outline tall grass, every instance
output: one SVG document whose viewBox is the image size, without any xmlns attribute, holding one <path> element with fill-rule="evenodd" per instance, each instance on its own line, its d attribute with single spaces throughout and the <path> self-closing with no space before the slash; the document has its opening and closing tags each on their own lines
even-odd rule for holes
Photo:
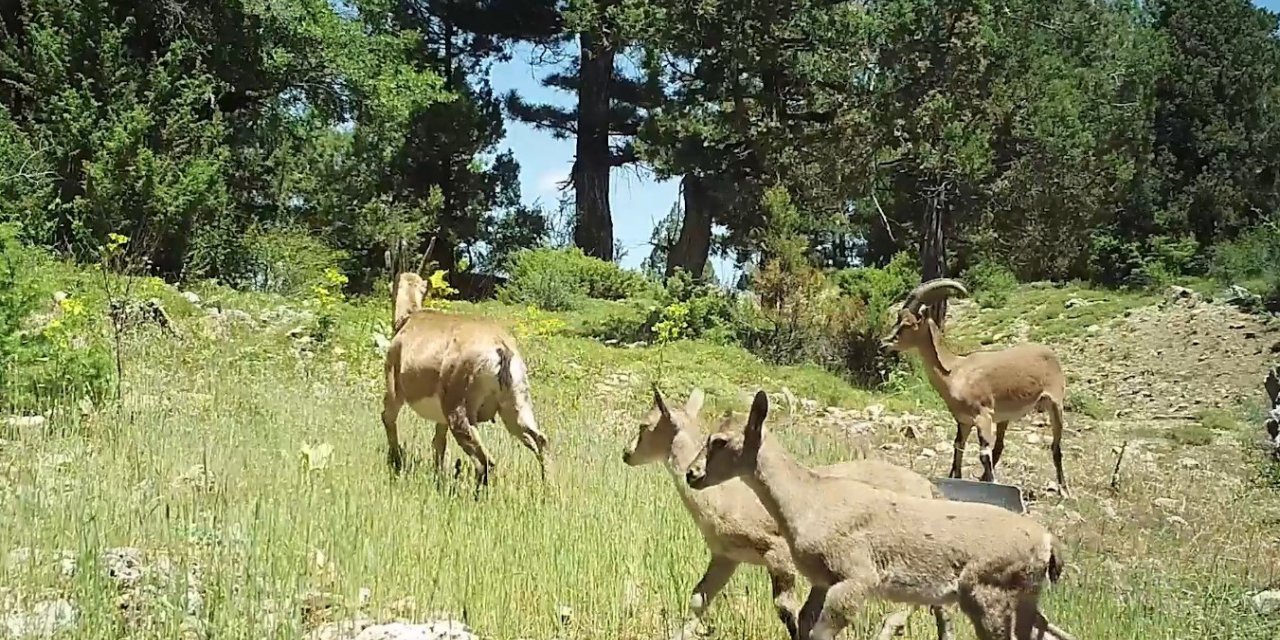
<svg viewBox="0 0 1280 640">
<path fill-rule="evenodd" d="M 385 470 L 383 433 L 376 414 L 379 390 L 377 358 L 362 335 L 338 333 L 343 351 L 301 358 L 285 338 L 262 328 L 219 329 L 210 318 L 184 318 L 188 334 L 182 342 L 146 333 L 130 339 L 124 403 L 82 421 L 71 409 L 56 412 L 45 435 L 6 433 L 0 447 L 0 552 L 19 547 L 73 550 L 83 569 L 67 582 L 26 566 L 0 565 L 0 584 L 23 593 L 59 589 L 83 609 L 70 638 L 125 638 L 119 605 L 104 576 L 88 565 L 106 547 L 129 546 L 170 552 L 182 566 L 200 565 L 205 588 L 204 638 L 299 638 L 308 628 L 297 602 L 309 591 L 331 592 L 351 603 L 363 587 L 372 591 L 371 611 L 425 618 L 446 611 L 493 639 L 665 638 L 685 615 L 689 591 L 705 566 L 707 552 L 663 471 L 630 468 L 621 463 L 621 451 L 646 407 L 648 381 L 662 380 L 666 392 L 682 398 L 694 384 L 708 389 L 715 401 L 732 406 L 739 391 L 788 386 L 802 396 L 855 405 L 879 400 L 813 368 L 768 368 L 739 349 L 689 343 L 658 349 L 615 349 L 568 336 L 527 336 L 537 414 L 556 454 L 556 473 L 544 489 L 532 456 L 495 424 L 479 428 L 498 465 L 494 485 L 478 501 L 471 499 L 470 474 L 438 484 L 428 462 L 395 479 Z M 1249 585 L 1265 581 L 1268 564 L 1248 560 L 1272 556 L 1273 535 L 1262 523 L 1266 513 L 1231 515 L 1220 505 L 1258 499 L 1238 484 L 1215 489 L 1194 478 L 1140 470 L 1120 497 L 1105 494 L 1110 458 L 1082 435 L 1067 459 L 1082 501 L 1036 507 L 1070 545 L 1068 577 L 1046 596 L 1044 608 L 1057 623 L 1083 638 L 1273 638 L 1278 628 L 1241 605 Z M 714 604 L 709 620 L 718 638 L 781 638 L 764 571 L 743 570 Z M 814 430 L 777 412 L 775 431 L 800 458 L 816 463 L 849 458 L 853 444 L 838 432 Z M 1048 453 L 1014 438 L 1001 467 L 1031 485 L 1048 466 Z M 1152 514 L 1151 500 L 1171 494 L 1199 505 L 1185 515 L 1195 529 L 1181 529 Z M 400 427 L 409 451 L 428 459 L 430 428 L 406 410 Z M 182 616 L 157 613 L 132 637 L 173 638 L 182 630 Z M 846 637 L 870 637 L 889 607 L 872 601 Z M 936 431 L 909 445 L 899 462 L 909 465 L 918 448 L 949 439 L 949 425 L 938 415 Z M 334 446 L 326 466 L 308 472 L 300 451 L 319 442 Z M 915 616 L 907 638 L 934 638 L 928 616 Z M 158 595 L 170 612 L 181 608 L 181 583 Z M 891 409 L 928 407 L 922 396 L 890 399 Z M 600 380 L 619 371 L 633 376 L 620 386 L 602 391 Z M 914 462 L 921 471 L 937 475 L 946 461 Z M 204 465 L 208 484 L 188 482 L 196 465 Z M 956 612 L 958 638 L 970 640 L 973 632 Z M 874 440 L 904 442 L 896 432 L 884 430 Z M 1122 515 L 1105 516 L 1104 502 Z M 328 560 L 318 567 L 315 550 Z"/>
</svg>

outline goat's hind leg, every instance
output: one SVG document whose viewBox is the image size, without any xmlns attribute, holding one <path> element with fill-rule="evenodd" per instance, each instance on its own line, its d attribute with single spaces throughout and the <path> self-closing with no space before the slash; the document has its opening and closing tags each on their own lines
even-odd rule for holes
<svg viewBox="0 0 1280 640">
<path fill-rule="evenodd" d="M 1063 458 L 1061 443 L 1062 434 L 1065 426 L 1064 413 L 1061 400 L 1050 396 L 1046 394 L 1041 397 L 1040 404 L 1049 415 L 1052 431 L 1052 454 L 1055 467 L 1056 477 L 1060 492 L 1063 497 L 1070 497 L 1070 492 L 1064 472 L 1062 462 Z"/>
<path fill-rule="evenodd" d="M 533 412 L 531 402 L 527 395 L 517 395 L 512 399 L 503 401 L 499 406 L 500 417 L 507 431 L 515 437 L 537 457 L 543 481 L 546 481 L 550 464 L 547 438 L 538 428 Z"/>
<path fill-rule="evenodd" d="M 446 403 L 446 416 L 449 428 L 459 445 L 473 460 L 476 466 L 477 492 L 478 497 L 480 488 L 488 485 L 491 472 L 495 466 L 480 440 L 468 416 L 465 404 L 461 402 Z"/>
<path fill-rule="evenodd" d="M 1073 636 L 1049 622 L 1038 608 L 1038 598 L 1033 594 L 1025 594 L 1020 598 L 1018 603 L 1015 623 L 1014 636 L 1017 640 L 1075 640 Z"/>
</svg>

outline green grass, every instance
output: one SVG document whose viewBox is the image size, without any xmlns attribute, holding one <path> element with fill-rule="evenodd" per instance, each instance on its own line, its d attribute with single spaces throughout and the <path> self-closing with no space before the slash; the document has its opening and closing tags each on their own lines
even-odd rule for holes
<svg viewBox="0 0 1280 640">
<path fill-rule="evenodd" d="M 1215 430 L 1200 424 L 1182 424 L 1168 430 L 1167 437 L 1179 445 L 1196 447 L 1210 445 L 1215 439 Z"/>
<path fill-rule="evenodd" d="M 1064 409 L 1069 412 L 1082 414 L 1096 420 L 1106 419 L 1114 415 L 1114 411 L 1107 404 L 1097 397 L 1087 392 L 1072 392 L 1067 393 Z"/>
<path fill-rule="evenodd" d="M 532 457 L 497 425 L 481 425 L 479 434 L 498 462 L 494 486 L 475 502 L 467 479 L 438 486 L 427 464 L 397 479 L 387 474 L 379 419 L 380 363 L 369 334 L 386 330 L 387 307 L 381 300 L 342 306 L 335 342 L 300 357 L 283 327 L 220 326 L 167 289 L 160 293 L 184 332 L 180 341 L 147 331 L 128 340 L 124 402 L 86 419 L 62 406 L 42 438 L 0 433 L 0 466 L 0 553 L 18 547 L 71 550 L 85 567 L 106 547 L 129 546 L 169 552 L 181 567 L 198 563 L 203 575 L 205 637 L 299 638 L 312 622 L 296 606 L 309 591 L 336 593 L 339 617 L 368 588 L 370 615 L 423 618 L 438 610 L 466 616 L 471 627 L 492 638 L 664 638 L 685 615 L 689 592 L 705 566 L 707 552 L 662 469 L 625 467 L 620 454 L 648 406 L 651 381 L 681 402 L 695 385 L 708 392 L 708 414 L 723 408 L 741 408 L 757 387 L 851 408 L 879 402 L 893 412 L 938 410 L 937 396 L 910 367 L 883 395 L 855 389 L 816 367 L 771 367 L 740 349 L 689 342 L 633 349 L 609 347 L 572 334 L 582 315 L 540 314 L 492 303 L 454 307 L 504 320 L 518 332 L 531 369 L 537 415 L 557 457 L 555 474 L 544 492 Z M 1046 594 L 1043 609 L 1060 625 L 1082 638 L 1274 638 L 1278 626 L 1241 608 L 1246 591 L 1272 577 L 1269 557 L 1274 496 L 1240 484 L 1221 492 L 1197 474 L 1136 466 L 1119 496 L 1106 489 L 1113 459 L 1092 432 L 1069 438 L 1068 469 L 1082 498 L 1058 508 L 1048 501 L 1036 510 L 1069 545 L 1067 577 Z M 32 594 L 47 589 L 68 596 L 83 610 L 74 638 L 125 638 L 115 593 L 99 571 L 82 570 L 69 580 L 23 566 L 0 565 L 0 584 Z M 782 638 L 763 570 L 746 566 L 715 602 L 709 618 L 718 638 Z M 775 430 L 800 458 L 816 464 L 854 457 L 852 439 L 780 417 Z M 182 580 L 157 595 L 161 604 L 133 637 L 174 638 L 181 628 Z M 1002 472 L 1026 461 L 1026 485 L 1048 479 L 1048 453 L 1012 433 Z M 287 301 L 203 286 L 200 295 L 258 313 Z M 420 459 L 429 457 L 430 427 L 406 410 L 399 421 L 407 449 Z M 1191 530 L 1171 525 L 1150 505 L 1168 495 L 1188 500 Z M 844 637 L 872 637 L 889 606 L 872 602 Z M 1011 306 L 1034 309 L 1065 297 L 1060 290 L 1019 289 Z M 921 447 L 950 439 L 950 419 L 935 413 L 933 432 L 901 453 L 906 465 Z M 301 450 L 325 442 L 334 448 L 326 467 L 305 471 Z M 917 613 L 906 638 L 934 638 L 931 622 Z M 183 481 L 201 464 L 212 480 L 202 487 Z M 871 442 L 904 442 L 895 429 L 878 430 Z M 959 640 L 972 640 L 972 628 L 954 611 Z M 1223 503 L 1259 505 L 1243 514 L 1227 514 Z M 1135 299 L 1119 296 L 1109 308 L 1116 314 Z M 578 313 L 607 313 L 605 305 Z M 1104 501 L 1120 515 L 1105 516 Z M 315 565 L 317 549 L 329 565 Z"/>
</svg>

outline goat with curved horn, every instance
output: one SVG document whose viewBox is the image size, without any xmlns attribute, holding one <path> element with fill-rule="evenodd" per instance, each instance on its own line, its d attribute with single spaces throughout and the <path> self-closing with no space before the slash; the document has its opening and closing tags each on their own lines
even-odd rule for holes
<svg viewBox="0 0 1280 640">
<path fill-rule="evenodd" d="M 950 478 L 961 478 L 963 451 L 971 429 L 977 427 L 984 481 L 994 481 L 994 470 L 1003 452 L 1005 436 L 1009 423 L 1035 411 L 1048 412 L 1052 428 L 1052 452 L 1058 486 L 1063 496 L 1070 495 L 1062 464 L 1061 438 L 1064 427 L 1063 408 L 1066 378 L 1058 359 L 1050 348 L 1041 344 L 1025 343 L 997 350 L 979 351 L 964 355 L 952 354 L 943 343 L 941 330 L 928 313 L 928 306 L 949 297 L 965 297 L 969 294 L 962 283 L 949 279 L 936 279 L 922 283 L 907 295 L 896 323 L 882 342 L 883 350 L 899 352 L 915 351 L 922 358 L 930 384 L 943 399 L 957 424 Z"/>
</svg>

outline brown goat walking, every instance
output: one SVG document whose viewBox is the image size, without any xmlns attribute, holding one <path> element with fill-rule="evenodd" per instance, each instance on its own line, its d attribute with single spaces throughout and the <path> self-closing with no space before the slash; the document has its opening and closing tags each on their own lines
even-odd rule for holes
<svg viewBox="0 0 1280 640">
<path fill-rule="evenodd" d="M 393 331 L 384 366 L 386 389 L 383 400 L 382 420 L 387 438 L 389 464 L 398 472 L 403 466 L 403 454 L 398 440 L 397 419 L 405 404 L 424 419 L 437 423 L 433 443 L 436 469 L 443 469 L 447 434 L 451 433 L 476 466 L 477 488 L 487 484 L 494 465 L 473 426 L 500 417 L 507 430 L 538 457 L 544 482 L 547 474 L 547 439 L 537 427 L 525 365 L 514 338 L 504 328 L 490 320 L 422 309 L 422 303 L 429 286 L 420 273 L 400 272 L 394 286 Z M 426 255 L 418 271 L 425 271 L 428 265 Z"/>
</svg>

